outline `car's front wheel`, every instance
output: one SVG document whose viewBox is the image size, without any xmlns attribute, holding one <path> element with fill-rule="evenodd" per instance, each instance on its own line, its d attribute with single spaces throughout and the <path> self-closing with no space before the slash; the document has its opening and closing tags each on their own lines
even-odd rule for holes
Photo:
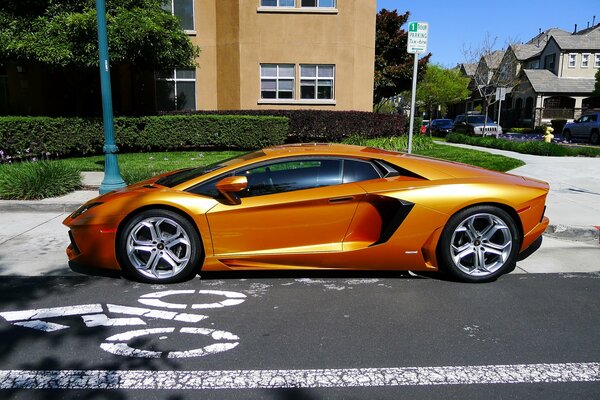
<svg viewBox="0 0 600 400">
<path fill-rule="evenodd" d="M 128 221 L 120 233 L 117 245 L 117 251 L 119 262 L 125 275 L 135 280 L 151 283 L 171 283 L 186 280 L 196 273 L 196 269 L 202 253 L 199 235 L 193 225 L 187 219 L 172 211 L 160 209 L 142 211 Z"/>
<path fill-rule="evenodd" d="M 570 142 L 572 139 L 572 135 L 570 131 L 571 130 L 565 130 L 563 134 L 563 136 L 565 140 Z"/>
<path fill-rule="evenodd" d="M 483 282 L 492 281 L 504 273 L 509 272 L 514 268 L 520 245 L 519 232 L 512 217 L 502 209 L 493 206 L 481 205 L 462 210 L 450 218 L 440 238 L 438 252 L 442 269 L 454 278 L 466 282 Z"/>
</svg>

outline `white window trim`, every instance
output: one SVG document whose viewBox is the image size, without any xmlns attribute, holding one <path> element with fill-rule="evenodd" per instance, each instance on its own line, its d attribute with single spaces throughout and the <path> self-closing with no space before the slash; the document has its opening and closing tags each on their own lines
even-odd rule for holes
<svg viewBox="0 0 600 400">
<path fill-rule="evenodd" d="M 590 66 L 591 54 L 589 53 L 583 53 L 581 56 L 581 68 L 589 68 Z M 587 55 L 587 65 L 584 65 L 584 59 Z"/>
<path fill-rule="evenodd" d="M 285 101 L 290 101 L 295 99 L 296 95 L 296 64 L 292 63 L 259 63 L 259 100 L 270 101 L 278 101 L 276 102 Z M 276 83 L 276 89 L 275 91 L 276 95 L 276 99 L 262 99 L 262 83 L 263 79 L 267 80 L 271 80 L 275 79 Z M 284 80 L 292 80 L 292 99 L 279 99 L 279 79 Z M 281 65 L 288 65 L 293 66 L 294 72 L 292 77 L 280 77 L 279 70 Z M 262 76 L 262 65 L 276 65 L 276 76 Z"/>
<path fill-rule="evenodd" d="M 338 14 L 337 4 L 337 0 L 335 2 L 336 7 L 301 7 L 301 0 L 295 0 L 294 6 L 261 6 L 262 1 L 259 0 L 259 5 L 256 12 L 263 13 L 294 13 L 317 14 Z M 277 0 L 278 4 L 280 0 Z"/>
<path fill-rule="evenodd" d="M 183 29 L 186 34 L 191 36 L 195 36 L 197 33 L 195 29 L 196 25 L 195 12 L 195 2 L 192 0 L 192 15 L 193 29 L 191 30 Z M 174 9 L 174 2 L 178 0 L 171 0 L 171 14 L 175 16 Z"/>
<path fill-rule="evenodd" d="M 568 56 L 567 60 L 567 64 L 568 68 L 576 68 L 577 66 L 577 53 L 569 53 Z M 572 66 L 571 64 L 571 57 L 574 56 L 574 61 Z"/>
<path fill-rule="evenodd" d="M 194 82 L 194 108 L 191 109 L 197 109 L 197 104 L 196 81 L 196 77 L 193 78 L 177 78 L 176 73 L 177 69 L 172 69 L 172 75 L 168 78 L 162 78 L 156 77 L 155 80 L 161 81 L 174 82 L 175 107 L 175 110 L 177 110 L 177 82 Z M 187 70 L 191 68 L 180 68 L 180 70 Z M 196 76 L 196 71 L 194 70 L 195 76 Z"/>
<path fill-rule="evenodd" d="M 312 80 L 316 81 L 315 95 L 315 99 L 300 99 L 303 100 L 330 101 L 333 100 L 334 102 L 336 97 L 335 94 L 335 75 L 336 71 L 335 64 L 299 64 L 299 78 L 300 90 L 299 94 L 301 97 L 301 90 L 302 80 Z M 332 80 L 332 99 L 319 99 L 316 97 L 318 94 L 318 86 L 319 80 Z M 333 77 L 318 77 L 318 71 L 320 66 L 329 66 L 333 67 Z M 312 66 L 316 67 L 316 77 L 302 77 L 302 66 L 306 67 L 310 67 Z"/>
<path fill-rule="evenodd" d="M 600 68 L 600 53 L 595 53 L 594 62 L 594 68 Z"/>
</svg>

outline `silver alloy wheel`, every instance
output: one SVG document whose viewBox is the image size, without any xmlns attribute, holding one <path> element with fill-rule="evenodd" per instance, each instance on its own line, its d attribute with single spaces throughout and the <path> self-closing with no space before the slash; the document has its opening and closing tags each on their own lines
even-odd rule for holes
<svg viewBox="0 0 600 400">
<path fill-rule="evenodd" d="M 450 245 L 450 253 L 456 267 L 469 276 L 483 277 L 488 276 L 496 272 L 505 264 L 511 253 L 513 241 L 510 229 L 504 221 L 496 215 L 488 213 L 478 213 L 468 217 L 459 224 L 453 233 Z"/>
<path fill-rule="evenodd" d="M 189 237 L 185 230 L 179 223 L 172 219 L 164 217 L 150 217 L 142 220 L 133 227 L 127 237 L 127 256 L 132 265 L 144 276 L 155 279 L 166 279 L 178 275 L 188 264 L 192 253 L 192 249 Z"/>
</svg>

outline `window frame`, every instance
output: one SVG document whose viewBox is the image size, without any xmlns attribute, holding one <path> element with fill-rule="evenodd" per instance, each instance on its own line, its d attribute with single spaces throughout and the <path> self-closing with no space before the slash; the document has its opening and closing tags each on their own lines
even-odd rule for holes
<svg viewBox="0 0 600 400">
<path fill-rule="evenodd" d="M 308 9 L 315 9 L 319 8 L 324 9 L 336 9 L 337 7 L 337 0 L 330 0 L 333 1 L 333 6 L 321 6 L 320 4 L 322 0 L 313 0 L 316 1 L 316 6 L 303 6 L 302 3 L 305 0 L 298 0 L 300 9 L 301 8 Z"/>
<path fill-rule="evenodd" d="M 582 53 L 581 56 L 581 63 L 580 67 L 583 68 L 589 68 L 590 64 L 591 53 Z M 584 62 L 585 60 L 585 64 L 584 66 Z"/>
<path fill-rule="evenodd" d="M 268 101 L 291 101 L 295 100 L 296 96 L 296 64 L 290 63 L 259 63 L 259 100 Z M 279 80 L 289 80 L 292 80 L 292 98 L 279 98 Z M 275 98 L 264 98 L 262 86 L 263 80 L 275 80 L 276 87 L 275 92 L 276 95 Z M 293 67 L 293 72 L 292 77 L 280 76 L 280 66 L 289 66 Z M 276 76 L 263 76 L 263 66 L 276 66 Z"/>
<path fill-rule="evenodd" d="M 594 62 L 594 68 L 600 68 L 600 53 L 595 53 Z"/>
<path fill-rule="evenodd" d="M 335 101 L 335 77 L 336 71 L 335 64 L 299 64 L 299 74 L 300 96 L 299 100 L 331 101 Z M 315 94 L 313 98 L 302 98 L 302 81 L 315 81 Z M 319 86 L 319 81 L 332 81 L 331 90 L 331 98 L 318 98 Z M 307 77 L 305 79 L 302 75 L 302 67 L 315 67 L 315 77 Z M 319 77 L 319 67 L 332 67 L 332 77 Z"/>
<path fill-rule="evenodd" d="M 193 0 L 166 0 L 171 3 L 169 4 L 171 5 L 170 10 L 169 9 L 165 7 L 168 3 L 164 4 L 162 8 L 166 10 L 165 11 L 170 11 L 170 12 L 173 16 L 177 16 L 175 14 L 175 1 L 190 1 L 192 5 L 191 10 L 192 8 L 192 29 L 186 29 L 180 24 L 181 29 L 187 34 L 190 35 L 195 35 L 196 33 L 196 29 L 195 6 L 195 1 Z"/>
<path fill-rule="evenodd" d="M 577 53 L 569 53 L 568 55 L 567 64 L 568 68 L 576 68 L 577 66 Z"/>
<path fill-rule="evenodd" d="M 196 74 L 196 69 L 184 68 L 175 68 L 171 70 L 168 70 L 172 72 L 172 75 L 168 78 L 159 77 L 159 71 L 155 72 L 155 108 L 159 109 L 158 108 L 158 100 L 156 90 L 156 81 L 173 82 L 174 86 L 174 90 L 175 110 L 157 110 L 160 111 L 188 110 L 196 110 L 197 105 Z M 180 82 L 194 82 L 194 94 L 193 105 L 191 108 L 181 109 L 178 108 L 178 96 L 177 83 Z M 184 71 L 182 70 L 194 71 L 194 78 L 177 78 L 177 70 Z M 163 71 L 164 74 L 168 71 Z"/>
<path fill-rule="evenodd" d="M 266 1 L 264 0 L 260 0 L 259 5 L 259 7 L 264 8 L 282 8 L 287 9 L 296 8 L 297 6 L 297 0 L 293 0 L 293 4 L 292 6 L 288 6 L 282 5 L 280 3 L 285 0 L 274 0 L 276 1 L 276 5 L 275 6 L 263 5 L 263 1 Z"/>
</svg>

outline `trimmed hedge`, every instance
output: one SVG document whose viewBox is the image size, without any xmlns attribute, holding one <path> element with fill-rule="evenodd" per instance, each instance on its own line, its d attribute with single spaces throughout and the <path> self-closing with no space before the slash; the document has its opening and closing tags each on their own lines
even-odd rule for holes
<svg viewBox="0 0 600 400">
<path fill-rule="evenodd" d="M 498 139 L 491 137 L 478 137 L 455 133 L 449 133 L 446 137 L 447 142 L 465 144 L 505 150 L 526 154 L 549 156 L 577 156 L 596 157 L 600 156 L 600 149 L 577 147 L 568 147 L 553 143 L 546 143 L 542 141 L 533 141 L 519 142 L 502 139 Z"/>
<path fill-rule="evenodd" d="M 388 114 L 368 112 L 348 111 L 304 110 L 232 110 L 228 111 L 182 111 L 167 113 L 163 115 L 204 115 L 208 114 L 231 115 L 274 116 L 289 118 L 289 130 L 287 143 L 300 142 L 338 142 L 350 136 L 357 135 L 369 138 L 398 136 L 404 134 L 406 129 L 406 116 L 402 114 Z"/>
<path fill-rule="evenodd" d="M 255 149 L 284 143 L 288 130 L 288 122 L 286 118 L 266 116 L 196 115 L 166 115 L 162 116 L 132 117 L 115 117 L 115 136 L 116 142 L 122 152 L 181 150 L 188 148 L 204 148 L 208 147 L 223 148 Z M 104 140 L 102 121 L 98 119 L 31 117 L 0 117 L 0 158 L 22 158 L 97 154 L 101 153 Z"/>
</svg>

